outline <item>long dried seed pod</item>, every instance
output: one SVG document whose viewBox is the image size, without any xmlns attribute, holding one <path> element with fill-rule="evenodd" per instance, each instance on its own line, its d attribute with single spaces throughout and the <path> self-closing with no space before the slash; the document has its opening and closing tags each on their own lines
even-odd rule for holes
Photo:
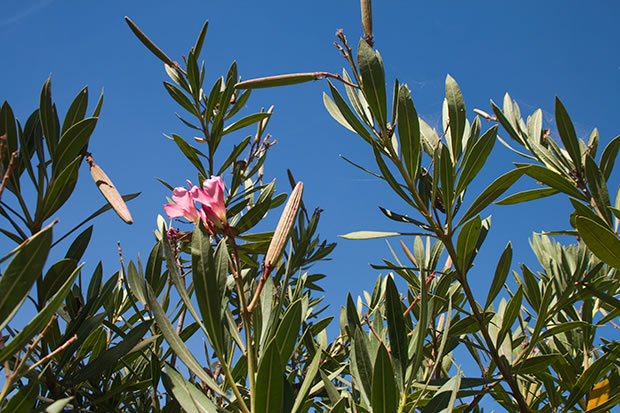
<svg viewBox="0 0 620 413">
<path fill-rule="evenodd" d="M 373 29 L 372 24 L 372 13 L 371 0 L 360 0 L 361 12 L 364 36 L 364 40 L 368 43 L 369 46 L 373 47 L 374 43 Z"/>
<path fill-rule="evenodd" d="M 298 182 L 295 187 L 288 200 L 275 231 L 274 235 L 268 249 L 265 259 L 265 268 L 273 268 L 288 239 L 290 231 L 293 226 L 298 211 L 301 198 L 303 191 L 303 182 Z"/>
<path fill-rule="evenodd" d="M 100 167 L 95 163 L 91 155 L 89 154 L 86 159 L 90 167 L 90 173 L 96 185 L 110 205 L 123 221 L 124 221 L 128 224 L 132 224 L 133 220 L 129 210 L 113 183 Z"/>
</svg>

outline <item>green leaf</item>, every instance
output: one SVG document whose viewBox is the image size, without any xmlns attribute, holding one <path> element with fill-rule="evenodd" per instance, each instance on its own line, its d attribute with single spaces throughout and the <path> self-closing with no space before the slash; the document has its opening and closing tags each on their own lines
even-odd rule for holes
<svg viewBox="0 0 620 413">
<path fill-rule="evenodd" d="M 488 309 L 491 304 L 496 297 L 502 289 L 506 279 L 509 272 L 510 267 L 512 258 L 512 246 L 510 242 L 509 242 L 503 252 L 497 264 L 494 277 L 488 293 L 484 309 Z"/>
<path fill-rule="evenodd" d="M 236 224 L 235 227 L 241 235 L 242 234 L 250 229 L 263 219 L 267 212 L 269 211 L 272 197 L 275 190 L 275 186 L 273 182 L 263 189 L 260 196 L 255 205 L 242 216 Z"/>
<path fill-rule="evenodd" d="M 409 364 L 407 334 L 401 301 L 396 286 L 392 277 L 388 277 L 386 281 L 385 303 L 386 309 L 387 326 L 390 342 L 390 347 L 394 368 L 394 372 L 400 389 L 404 389 L 405 376 L 407 368 Z"/>
<path fill-rule="evenodd" d="M 171 134 L 174 141 L 185 156 L 196 168 L 204 177 L 209 177 L 203 165 L 198 156 L 199 151 L 188 143 L 181 137 L 175 134 Z"/>
<path fill-rule="evenodd" d="M 446 213 L 446 219 L 451 221 L 454 196 L 454 191 L 455 169 L 451 158 L 449 149 L 446 145 L 442 145 L 441 150 L 441 154 L 439 166 L 439 174 L 441 181 L 441 190 L 443 202 Z"/>
<path fill-rule="evenodd" d="M 613 169 L 620 147 L 620 135 L 610 141 L 608 145 L 605 148 L 601 156 L 600 163 L 599 162 L 601 172 L 607 181 Z"/>
<path fill-rule="evenodd" d="M 277 329 L 274 339 L 280 350 L 281 362 L 285 365 L 287 364 L 294 351 L 302 321 L 302 300 L 298 299 L 288 307 Z"/>
<path fill-rule="evenodd" d="M 162 61 L 170 66 L 175 66 L 175 63 L 160 49 L 142 32 L 132 20 L 125 16 L 125 21 L 133 32 L 144 45 L 157 57 Z"/>
<path fill-rule="evenodd" d="M 76 158 L 54 179 L 50 182 L 50 186 L 41 205 L 41 209 L 37 209 L 35 216 L 36 221 L 41 222 L 52 216 L 56 211 L 62 207 L 72 194 L 78 180 L 79 170 L 82 161 L 80 158 Z"/>
<path fill-rule="evenodd" d="M 351 132 L 356 133 L 356 131 L 347 121 L 342 113 L 338 107 L 330 97 L 324 92 L 323 95 L 323 102 L 325 107 L 330 115 L 339 123 L 343 126 L 351 131 Z"/>
<path fill-rule="evenodd" d="M 341 238 L 353 240 L 361 240 L 382 238 L 405 235 L 410 235 L 398 232 L 390 232 L 368 231 L 355 231 L 357 232 L 352 232 L 344 235 L 340 235 Z"/>
<path fill-rule="evenodd" d="M 256 379 L 255 398 L 255 411 L 259 413 L 280 412 L 283 404 L 283 367 L 278 347 L 276 341 L 272 340 L 267 347 L 260 360 Z"/>
<path fill-rule="evenodd" d="M 397 194 L 410 205 L 415 207 L 415 205 L 408 194 L 406 193 L 391 172 L 384 159 L 381 151 L 378 144 L 374 142 L 373 147 L 376 162 L 378 166 L 383 177 L 393 190 Z"/>
<path fill-rule="evenodd" d="M 296 397 L 295 402 L 291 410 L 291 413 L 297 413 L 302 411 L 302 405 L 307 401 L 307 397 L 313 381 L 316 375 L 319 370 L 319 366 L 321 359 L 322 351 L 317 351 L 311 361 L 304 375 L 304 378 L 302 384 Z"/>
<path fill-rule="evenodd" d="M 452 412 L 461 381 L 461 372 L 459 368 L 457 374 L 444 383 L 435 393 L 429 403 L 425 405 L 421 412 L 423 413 Z"/>
<path fill-rule="evenodd" d="M 224 128 L 222 135 L 224 135 L 237 130 L 256 123 L 261 121 L 271 116 L 271 113 L 263 112 L 252 114 L 239 120 Z"/>
<path fill-rule="evenodd" d="M 195 57 L 198 58 L 202 50 L 208 26 L 208 19 L 203 25 L 200 31 L 199 35 L 193 48 L 193 52 L 195 53 Z"/>
<path fill-rule="evenodd" d="M 127 334 L 121 342 L 105 351 L 94 360 L 90 360 L 86 366 L 78 370 L 63 381 L 66 386 L 72 386 L 95 377 L 107 370 L 114 367 L 118 363 L 120 359 L 126 355 L 140 342 L 151 326 L 153 320 L 148 320 L 132 328 Z"/>
<path fill-rule="evenodd" d="M 384 68 L 379 54 L 374 52 L 370 46 L 361 38 L 358 46 L 357 57 L 359 69 L 363 84 L 361 86 L 367 101 L 379 125 L 379 130 L 385 130 L 387 119 L 387 110 L 386 97 Z"/>
<path fill-rule="evenodd" d="M 413 224 L 421 228 L 426 230 L 430 230 L 430 226 L 422 222 L 404 215 L 402 215 L 382 207 L 379 207 L 382 213 L 388 218 L 397 222 L 404 222 Z"/>
<path fill-rule="evenodd" d="M 65 256 L 67 258 L 71 258 L 77 261 L 81 259 L 90 241 L 92 234 L 93 226 L 91 225 L 76 237 L 69 248 Z"/>
<path fill-rule="evenodd" d="M 196 110 L 196 109 L 191 101 L 183 91 L 173 84 L 168 82 L 163 82 L 164 86 L 166 90 L 173 99 L 183 108 L 193 115 L 199 118 L 200 117 Z"/>
<path fill-rule="evenodd" d="M 31 412 L 39 394 L 39 384 L 33 381 L 29 384 L 21 388 L 16 392 L 10 398 L 0 411 L 0 413 L 26 413 Z"/>
<path fill-rule="evenodd" d="M 127 268 L 127 280 L 130 292 L 144 305 L 146 305 L 145 288 L 144 279 L 140 275 L 133 261 L 130 261 Z"/>
<path fill-rule="evenodd" d="M 66 397 L 55 401 L 46 406 L 45 411 L 45 413 L 60 413 L 64 411 L 65 411 L 65 407 L 74 399 L 74 396 L 69 396 L 71 397 Z"/>
<path fill-rule="evenodd" d="M 536 189 L 523 191 L 509 196 L 501 200 L 496 202 L 496 204 L 501 205 L 511 205 L 530 201 L 554 195 L 560 192 L 556 189 L 550 188 L 538 188 Z"/>
<path fill-rule="evenodd" d="M 526 168 L 517 168 L 501 176 L 491 183 L 476 199 L 465 213 L 457 225 L 457 227 L 479 213 L 485 208 L 492 203 L 517 181 L 525 172 Z"/>
<path fill-rule="evenodd" d="M 585 174 L 591 194 L 596 204 L 595 206 L 604 220 L 608 223 L 610 227 L 613 227 L 613 219 L 611 211 L 609 210 L 610 202 L 609 194 L 605 178 L 595 162 L 589 154 L 585 158 Z"/>
<path fill-rule="evenodd" d="M 248 136 L 242 141 L 237 145 L 235 145 L 233 149 L 227 158 L 223 163 L 216 175 L 221 176 L 232 163 L 235 162 L 240 155 L 246 148 L 250 142 L 253 138 L 252 136 Z"/>
<path fill-rule="evenodd" d="M 481 138 L 474 144 L 471 151 L 468 151 L 468 155 L 463 161 L 461 174 L 460 174 L 456 188 L 456 195 L 458 195 L 465 191 L 470 182 L 476 177 L 484 165 L 494 146 L 497 134 L 497 124 L 483 134 Z"/>
<path fill-rule="evenodd" d="M 385 346 L 381 343 L 375 360 L 372 381 L 372 405 L 373 411 L 385 413 L 396 412 L 398 408 L 399 398 L 399 393 L 397 389 L 391 362 L 390 357 Z"/>
<path fill-rule="evenodd" d="M 77 95 L 74 99 L 66 113 L 62 128 L 61 134 L 63 134 L 72 126 L 76 123 L 84 119 L 86 113 L 88 102 L 88 87 L 84 87 Z"/>
<path fill-rule="evenodd" d="M 358 135 L 364 139 L 367 143 L 371 144 L 375 140 L 370 133 L 354 113 L 338 91 L 329 80 L 328 83 L 333 100 L 340 113 L 344 119 Z M 338 121 L 338 117 L 334 117 L 337 121 Z"/>
<path fill-rule="evenodd" d="M 56 312 L 65 299 L 77 276 L 81 270 L 83 263 L 74 272 L 56 294 L 40 312 L 0 351 L 0 363 L 2 363 L 10 358 L 17 352 L 23 350 L 24 346 L 37 334 L 42 330 Z"/>
<path fill-rule="evenodd" d="M 40 302 L 47 302 L 48 299 L 56 293 L 75 269 L 77 265 L 77 260 L 65 258 L 57 262 L 50 267 L 43 278 L 41 285 L 37 288 Z"/>
<path fill-rule="evenodd" d="M 457 240 L 457 251 L 458 263 L 461 271 L 467 271 L 469 268 L 476 254 L 476 246 L 481 232 L 482 224 L 481 217 L 478 215 L 465 223 L 459 233 Z"/>
<path fill-rule="evenodd" d="M 56 112 L 52 102 L 51 93 L 51 78 L 48 78 L 44 84 L 41 91 L 40 100 L 39 114 L 41 122 L 41 127 L 46 138 L 49 153 L 54 154 L 59 137 L 58 136 L 58 129 Z"/>
<path fill-rule="evenodd" d="M 457 82 L 449 75 L 447 75 L 445 85 L 446 95 L 446 99 L 448 103 L 449 123 L 452 150 L 455 161 L 460 158 L 462 151 L 462 143 L 466 120 L 466 113 L 464 100 Z"/>
<path fill-rule="evenodd" d="M 424 342 L 427 336 L 427 331 L 429 327 L 431 317 L 430 316 L 429 293 L 426 278 L 428 271 L 420 271 L 419 287 L 420 286 L 419 298 L 420 296 L 418 320 L 413 333 L 415 340 L 415 347 L 413 359 L 413 368 L 412 373 L 414 377 L 418 374 L 424 360 L 424 355 L 423 351 L 424 347 Z M 419 263 L 425 261 L 416 254 Z M 416 238 L 417 241 L 420 238 Z"/>
<path fill-rule="evenodd" d="M 510 334 L 511 329 L 519 314 L 520 313 L 523 296 L 523 289 L 520 285 L 516 292 L 513 296 L 509 301 L 507 305 L 503 316 L 501 328 L 498 334 L 496 344 L 497 346 L 501 346 L 501 342 L 502 344 L 506 335 L 506 334 Z"/>
<path fill-rule="evenodd" d="M 525 173 L 529 176 L 546 185 L 559 191 L 586 202 L 588 201 L 584 194 L 577 188 L 574 182 L 552 170 L 538 165 L 530 165 L 525 168 Z"/>
<path fill-rule="evenodd" d="M 607 264 L 620 270 L 620 240 L 617 234 L 613 232 L 609 229 L 600 225 L 594 221 L 588 218 L 578 216 L 576 219 L 576 226 L 579 234 L 589 249 L 600 259 Z"/>
<path fill-rule="evenodd" d="M 516 131 L 505 113 L 491 100 L 491 106 L 499 122 L 504 128 L 508 133 L 510 137 L 521 145 L 527 147 L 520 134 Z M 509 97 L 506 93 L 506 97 L 508 97 L 508 101 L 510 101 Z"/>
<path fill-rule="evenodd" d="M 356 383 L 356 386 L 359 390 L 363 401 L 365 401 L 366 405 L 369 405 L 371 400 L 371 392 L 372 374 L 373 370 L 370 357 L 369 350 L 367 346 L 367 339 L 361 329 L 362 328 L 353 328 L 352 331 L 353 335 L 351 344 L 352 348 L 351 357 L 351 374 Z"/>
<path fill-rule="evenodd" d="M 205 395 L 203 391 L 199 389 L 193 384 L 188 381 L 172 367 L 168 364 L 164 362 L 167 377 L 170 379 L 171 390 L 175 399 L 184 410 L 189 413 L 199 413 L 208 412 L 218 413 L 219 411 L 213 402 Z"/>
<path fill-rule="evenodd" d="M 69 231 L 53 243 L 52 247 L 56 245 L 78 229 L 83 225 L 105 212 L 113 208 L 107 201 L 104 205 Z M 122 198 L 125 202 L 129 201 L 135 198 L 141 194 L 139 193 L 135 193 L 133 194 L 123 195 Z"/>
<path fill-rule="evenodd" d="M 223 313 L 221 303 L 221 291 L 219 279 L 223 274 L 218 274 L 219 270 L 215 262 L 211 245 L 210 236 L 206 229 L 203 225 L 196 225 L 193 231 L 191 253 L 192 251 L 192 268 L 194 275 L 194 282 L 196 290 L 196 298 L 209 339 L 218 354 L 223 354 L 223 332 L 222 328 L 224 322 L 221 316 Z M 225 245 L 221 242 L 220 247 L 225 249 Z M 229 262 L 226 258 L 226 267 Z M 225 279 L 225 273 L 222 277 Z"/>
<path fill-rule="evenodd" d="M 70 127 L 67 131 L 63 133 L 53 157 L 53 170 L 57 172 L 62 170 L 80 154 L 83 148 L 87 146 L 90 138 L 95 128 L 98 119 L 93 117 L 81 120 Z"/>
<path fill-rule="evenodd" d="M 561 139 L 566 149 L 574 164 L 576 170 L 578 174 L 581 174 L 583 170 L 583 166 L 581 163 L 581 153 L 579 141 L 577 137 L 571 120 L 564 106 L 556 96 L 555 105 L 555 112 L 558 131 Z"/>
<path fill-rule="evenodd" d="M 42 270 L 51 247 L 52 235 L 52 225 L 50 225 L 27 240 L 20 247 L 16 254 L 7 266 L 4 272 L 0 278 L 0 290 L 2 293 L 0 296 L 0 330 L 3 330 L 19 309 L 24 301 L 28 296 L 32 287 L 37 279 L 41 278 Z"/>
<path fill-rule="evenodd" d="M 405 85 L 400 85 L 398 92 L 398 102 L 397 107 L 398 116 L 397 121 L 398 135 L 400 139 L 400 147 L 405 164 L 411 180 L 415 181 L 419 172 L 421 159 L 421 143 L 419 119 L 411 98 L 409 88 Z"/>
<path fill-rule="evenodd" d="M 16 120 L 13 112 L 9 104 L 5 101 L 0 109 L 0 136 L 1 136 L 6 134 L 8 154 L 18 150 L 18 134 L 16 126 Z M 5 168 L 7 167 L 10 158 L 7 156 L 3 156 L 2 160 Z M 22 154 L 24 151 L 25 147 L 24 143 L 20 143 Z M 37 112 L 31 116 L 34 117 Z"/>
<path fill-rule="evenodd" d="M 146 283 L 147 301 L 148 305 L 151 310 L 153 315 L 162 334 L 163 334 L 171 348 L 181 361 L 183 361 L 190 371 L 207 384 L 207 386 L 220 395 L 225 397 L 224 393 L 219 387 L 212 377 L 206 373 L 204 369 L 189 350 L 170 322 L 167 315 L 158 301 L 150 285 Z"/>
</svg>

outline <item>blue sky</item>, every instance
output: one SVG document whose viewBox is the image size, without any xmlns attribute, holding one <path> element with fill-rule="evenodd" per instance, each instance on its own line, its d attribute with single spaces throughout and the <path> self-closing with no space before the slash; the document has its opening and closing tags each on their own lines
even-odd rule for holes
<svg viewBox="0 0 620 413">
<path fill-rule="evenodd" d="M 62 116 L 81 87 L 88 84 L 93 107 L 100 89 L 105 88 L 105 104 L 89 149 L 122 193 L 143 192 L 139 198 L 129 203 L 135 223 L 128 227 L 110 212 L 96 222 L 94 237 L 86 256 L 86 275 L 102 259 L 106 277 L 118 270 L 117 240 L 121 241 L 126 262 L 149 253 L 157 214 L 165 214 L 162 207 L 169 192 L 154 179 L 160 177 L 176 187 L 194 175 L 193 169 L 163 133 L 193 136 L 174 116 L 179 109 L 161 86 L 166 77 L 162 64 L 139 43 L 122 19 L 129 16 L 175 61 L 192 46 L 204 20 L 210 20 L 204 51 L 209 86 L 236 60 L 243 79 L 290 72 L 317 71 L 340 72 L 345 62 L 333 45 L 336 30 L 342 28 L 353 45 L 362 34 L 358 1 L 312 1 L 162 2 L 158 1 L 92 2 L 51 0 L 29 1 L 3 0 L 0 4 L 0 37 L 2 41 L 0 101 L 8 100 L 22 123 L 38 105 L 41 84 L 52 74 L 53 97 Z M 483 1 L 385 1 L 373 4 L 375 43 L 385 61 L 388 86 L 395 77 L 410 87 L 418 113 L 433 126 L 439 125 L 446 73 L 452 75 L 462 88 L 470 120 L 476 107 L 490 112 L 489 99 L 500 104 L 506 91 L 519 102 L 523 115 L 542 107 L 546 126 L 554 130 L 553 103 L 557 94 L 570 113 L 579 136 L 586 139 L 595 126 L 600 130 L 601 148 L 620 132 L 617 101 L 620 90 L 620 37 L 617 29 L 620 3 L 607 1 L 523 1 L 510 3 Z M 332 260 L 315 268 L 329 276 L 322 283 L 334 316 L 349 290 L 355 297 L 373 286 L 378 273 L 367 265 L 390 255 L 385 241 L 346 241 L 336 236 L 358 230 L 410 230 L 384 219 L 377 206 L 411 214 L 381 183 L 346 164 L 338 154 L 372 167 L 372 157 L 362 140 L 333 121 L 322 105 L 322 94 L 328 84 L 319 82 L 286 88 L 253 92 L 245 114 L 276 105 L 268 130 L 279 142 L 273 149 L 265 172 L 267 179 L 276 178 L 280 192 L 290 190 L 285 175 L 287 167 L 305 184 L 304 199 L 307 207 L 324 209 L 319 233 L 326 239 L 339 242 Z M 488 208 L 494 224 L 477 262 L 474 285 L 482 298 L 504 245 L 511 239 L 515 250 L 513 270 L 520 261 L 536 267 L 527 242 L 533 232 L 568 228 L 568 201 L 561 196 L 520 206 Z M 84 164 L 75 196 L 61 216 L 61 229 L 88 215 L 104 203 Z M 516 157 L 499 143 L 475 185 L 480 189 L 511 168 Z M 615 194 L 619 179 L 616 172 L 609 190 Z M 249 129 L 232 136 L 237 141 L 254 131 Z M 522 179 L 519 188 L 533 188 L 535 183 Z M 0 244 L 5 251 L 12 244 L 3 237 Z"/>
</svg>

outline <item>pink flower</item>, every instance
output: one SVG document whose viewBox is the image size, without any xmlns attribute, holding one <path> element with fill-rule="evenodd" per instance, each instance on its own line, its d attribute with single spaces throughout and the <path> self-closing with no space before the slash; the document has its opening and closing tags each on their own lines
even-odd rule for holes
<svg viewBox="0 0 620 413">
<path fill-rule="evenodd" d="M 212 223 L 217 227 L 220 228 L 227 223 L 225 202 L 224 183 L 221 177 L 217 176 L 212 176 L 211 178 L 204 181 L 202 189 L 195 186 L 191 188 L 191 196 L 195 201 L 200 202 L 203 206 L 202 212 L 204 212 L 206 219 Z"/>
<path fill-rule="evenodd" d="M 172 197 L 174 204 L 170 204 L 164 205 L 164 209 L 170 218 L 184 217 L 190 221 L 195 223 L 200 219 L 207 229 L 211 230 L 210 226 L 220 229 L 224 228 L 227 223 L 225 202 L 224 183 L 221 177 L 217 176 L 213 176 L 203 182 L 203 189 L 194 185 L 188 180 L 189 190 L 182 187 L 178 187 L 174 189 Z M 202 208 L 196 209 L 196 202 L 202 203 Z"/>
<path fill-rule="evenodd" d="M 196 187 L 192 185 L 189 179 L 187 182 L 190 188 L 190 191 L 182 187 L 178 187 L 173 190 L 172 199 L 175 204 L 167 204 L 163 206 L 169 218 L 174 218 L 183 217 L 192 222 L 196 222 L 200 217 L 200 215 L 194 204 L 194 200 L 191 195 L 191 190 Z"/>
</svg>

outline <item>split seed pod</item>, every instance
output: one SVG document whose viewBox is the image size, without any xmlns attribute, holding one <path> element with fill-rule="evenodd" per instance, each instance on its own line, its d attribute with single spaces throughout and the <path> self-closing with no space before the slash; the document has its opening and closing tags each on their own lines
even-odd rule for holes
<svg viewBox="0 0 620 413">
<path fill-rule="evenodd" d="M 86 159 L 90 167 L 90 173 L 98 188 L 110 205 L 123 221 L 124 221 L 128 224 L 132 224 L 133 220 L 129 210 L 113 183 L 100 167 L 93 160 L 92 156 L 88 155 Z"/>
<path fill-rule="evenodd" d="M 290 195 L 275 231 L 267 252 L 264 265 L 268 268 L 273 268 L 277 261 L 288 239 L 291 230 L 294 224 L 296 216 L 298 211 L 303 190 L 303 182 L 298 182 Z"/>
</svg>

